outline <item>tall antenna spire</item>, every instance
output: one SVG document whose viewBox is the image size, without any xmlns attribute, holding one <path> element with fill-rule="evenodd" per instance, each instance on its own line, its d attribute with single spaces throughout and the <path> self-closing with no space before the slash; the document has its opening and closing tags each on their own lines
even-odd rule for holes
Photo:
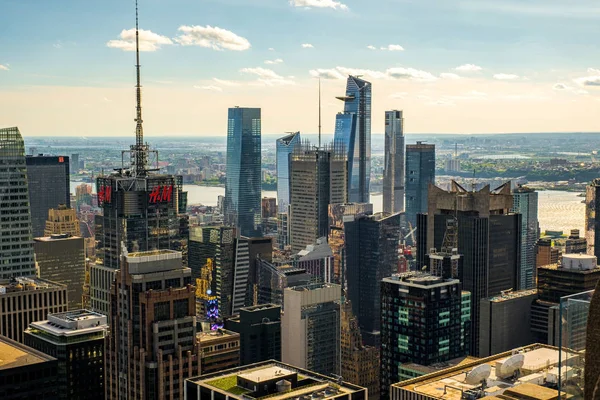
<svg viewBox="0 0 600 400">
<path fill-rule="evenodd" d="M 141 80 L 140 65 L 139 42 L 138 2 L 138 0 L 135 1 L 136 11 L 136 73 L 137 77 L 136 88 L 136 101 L 137 99 L 136 108 L 136 142 L 134 151 L 135 155 L 135 161 L 134 170 L 137 175 L 145 175 L 146 171 L 146 164 L 147 150 L 144 144 L 143 136 L 141 96 Z"/>
<path fill-rule="evenodd" d="M 321 80 L 319 76 L 319 82 L 318 86 L 319 90 L 318 102 L 319 108 L 318 119 L 319 117 L 318 134 L 319 134 L 318 141 L 319 145 L 318 143 L 319 148 L 321 148 Z"/>
</svg>

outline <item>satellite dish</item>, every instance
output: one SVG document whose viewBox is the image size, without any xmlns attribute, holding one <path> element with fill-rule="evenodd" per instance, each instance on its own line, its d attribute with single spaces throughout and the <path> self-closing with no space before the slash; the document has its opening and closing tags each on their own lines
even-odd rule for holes
<svg viewBox="0 0 600 400">
<path fill-rule="evenodd" d="M 467 375 L 465 379 L 465 383 L 473 385 L 477 385 L 488 378 L 491 373 L 491 366 L 488 364 L 482 364 L 473 368 Z"/>
<path fill-rule="evenodd" d="M 517 371 L 524 365 L 524 360 L 525 358 L 523 354 L 517 354 L 510 357 L 503 362 L 500 367 L 498 376 L 502 378 L 509 377 L 513 375 Z"/>
</svg>

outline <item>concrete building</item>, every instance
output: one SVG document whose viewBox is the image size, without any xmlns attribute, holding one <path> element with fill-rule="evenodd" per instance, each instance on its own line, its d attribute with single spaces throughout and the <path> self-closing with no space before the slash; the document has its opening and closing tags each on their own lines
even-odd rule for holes
<svg viewBox="0 0 600 400">
<path fill-rule="evenodd" d="M 329 228 L 328 209 L 330 204 L 346 203 L 346 159 L 341 149 L 332 146 L 321 149 L 312 148 L 309 142 L 305 142 L 301 146 L 297 146 L 292 154 L 291 163 L 290 186 L 290 214 L 289 218 L 290 240 L 292 251 L 296 253 L 302 250 L 308 245 L 314 244 L 318 238 L 328 235 Z"/>
<path fill-rule="evenodd" d="M 276 198 L 272 197 L 263 197 L 261 200 L 261 209 L 262 219 L 266 219 L 274 217 L 276 217 L 277 213 Z"/>
<path fill-rule="evenodd" d="M 303 398 L 317 398 L 357 400 L 365 400 L 368 396 L 367 389 L 333 378 L 328 375 L 316 373 L 310 370 L 272 360 L 205 375 L 185 380 L 185 387 L 186 399 L 213 399 L 218 400 L 229 399 L 233 400 L 269 398 L 275 400 L 279 400 Z"/>
<path fill-rule="evenodd" d="M 67 234 L 73 236 L 81 236 L 80 222 L 77 218 L 77 214 L 75 209 L 69 208 L 65 204 L 60 204 L 57 208 L 48 210 L 48 214 L 43 235 L 44 237 L 48 237 L 54 234 Z"/>
<path fill-rule="evenodd" d="M 426 366 L 466 356 L 469 352 L 471 313 L 470 293 L 461 290 L 461 283 L 455 279 L 444 279 L 424 273 L 406 273 L 383 279 L 381 286 L 381 344 L 380 393 L 382 398 L 388 398 L 390 385 L 398 381 L 411 378 L 411 371 L 405 371 L 404 364 L 417 364 Z"/>
<path fill-rule="evenodd" d="M 30 199 L 31 218 L 32 226 L 32 236 L 37 237 L 44 236 L 44 231 L 49 210 L 56 209 L 62 204 L 70 208 L 70 181 L 69 160 L 69 156 L 45 156 L 41 154 L 36 156 L 26 156 L 28 186 Z"/>
<path fill-rule="evenodd" d="M 346 247 L 345 256 L 347 283 L 347 297 L 351 302 L 354 314 L 357 318 L 365 344 L 378 347 L 380 343 L 380 300 L 381 280 L 397 272 L 398 258 L 398 248 L 400 236 L 400 214 L 391 215 L 380 213 L 372 216 L 361 215 L 352 220 L 348 217 L 344 223 L 345 243 Z"/>
<path fill-rule="evenodd" d="M 600 279 L 600 269 L 595 256 L 583 254 L 564 254 L 560 263 L 557 263 L 538 267 L 538 291 L 540 300 L 557 304 L 560 302 L 560 298 L 594 289 Z"/>
<path fill-rule="evenodd" d="M 537 244 L 536 263 L 536 267 L 538 268 L 542 266 L 558 263 L 561 252 L 560 248 L 554 246 L 554 242 L 551 238 L 543 237 L 538 240 Z"/>
<path fill-rule="evenodd" d="M 229 330 L 236 332 L 240 335 L 240 365 L 247 365 L 268 360 L 281 360 L 281 306 L 273 304 L 262 304 L 254 306 L 240 309 L 239 315 L 226 320 L 225 327 Z"/>
<path fill-rule="evenodd" d="M 57 359 L 0 335 L 0 399 L 5 400 L 42 399 L 54 400 L 58 399 L 59 389 L 57 382 Z"/>
<path fill-rule="evenodd" d="M 532 305 L 537 299 L 537 288 L 518 291 L 508 292 L 489 298 L 482 299 L 480 303 L 480 317 L 479 334 L 480 338 L 479 357 L 485 357 L 504 352 L 514 348 L 531 344 L 534 340 L 531 324 Z"/>
<path fill-rule="evenodd" d="M 468 191 L 453 180 L 449 192 L 432 185 L 429 189 L 428 210 L 427 215 L 419 215 L 418 232 L 417 267 L 421 268 L 429 264 L 426 256 L 432 248 L 442 248 L 449 220 L 456 220 L 457 232 L 458 254 L 462 255 L 462 266 L 458 272 L 458 277 L 462 284 L 463 289 L 471 293 L 471 343 L 469 347 L 472 355 L 477 355 L 479 348 L 479 309 L 481 299 L 498 295 L 503 291 L 511 289 L 519 289 L 520 282 L 521 216 L 510 212 L 513 205 L 513 198 L 509 182 L 493 190 L 488 185 L 478 191 Z"/>
<path fill-rule="evenodd" d="M 571 229 L 569 237 L 565 241 L 565 254 L 574 254 L 576 253 L 581 254 L 587 254 L 587 241 L 584 237 L 580 237 L 580 233 L 578 229 Z"/>
<path fill-rule="evenodd" d="M 203 375 L 230 369 L 240 366 L 240 337 L 239 333 L 234 332 L 223 329 L 211 330 L 196 333 L 196 338 L 200 353 L 200 370 Z"/>
<path fill-rule="evenodd" d="M 59 399 L 75 399 L 104 400 L 105 370 L 104 366 L 105 338 L 108 328 L 106 316 L 86 310 L 74 310 L 65 313 L 55 314 L 49 314 L 46 320 L 31 323 L 25 333 L 25 344 L 58 360 L 58 375 Z"/>
<path fill-rule="evenodd" d="M 414 227 L 416 226 L 417 213 L 426 213 L 428 209 L 428 193 L 430 185 L 435 185 L 435 145 L 421 142 L 417 142 L 417 144 L 410 144 L 406 146 L 405 191 L 405 208 L 408 223 Z"/>
<path fill-rule="evenodd" d="M 24 344 L 24 332 L 30 323 L 45 319 L 49 313 L 61 313 L 67 311 L 67 285 L 57 283 L 34 277 L 14 278 L 10 283 L 0 286 L 0 335 Z"/>
<path fill-rule="evenodd" d="M 34 238 L 34 249 L 40 277 L 50 281 L 65 284 L 67 287 L 68 309 L 75 310 L 82 307 L 83 286 L 85 282 L 86 264 L 84 241 L 83 237 L 74 237 L 67 234 L 54 234 L 49 237 Z"/>
<path fill-rule="evenodd" d="M 0 282 L 7 282 L 11 277 L 32 276 L 36 274 L 32 235 L 30 205 L 30 199 L 26 166 L 24 141 L 17 127 L 0 129 L 0 158 L 2 165 L 0 172 L 0 186 L 4 192 L 0 199 L 0 205 L 3 215 L 11 215 L 0 219 Z M 18 243 L 18 249 L 14 249 L 15 243 Z"/>
<path fill-rule="evenodd" d="M 282 361 L 326 375 L 335 374 L 340 375 L 340 312 L 341 290 L 340 285 L 330 284 L 313 284 L 285 289 L 284 306 L 284 311 L 282 319 Z"/>
<path fill-rule="evenodd" d="M 385 139 L 384 160 L 383 183 L 383 211 L 391 214 L 404 211 L 404 201 L 405 195 L 404 188 L 405 172 L 404 125 L 403 111 L 394 110 L 385 112 Z"/>
<path fill-rule="evenodd" d="M 289 220 L 289 206 L 287 206 L 285 211 L 278 213 L 277 218 L 277 246 L 279 250 L 284 250 L 290 243 Z"/>
<path fill-rule="evenodd" d="M 486 400 L 539 400 L 564 399 L 570 397 L 558 394 L 557 387 L 559 379 L 568 377 L 573 372 L 565 371 L 565 364 L 562 365 L 563 369 L 559 374 L 559 365 L 561 361 L 560 350 L 555 347 L 537 344 L 533 344 L 488 357 L 474 360 L 467 360 L 460 364 L 437 372 L 391 385 L 391 400 L 435 400 L 443 396 L 447 400 L 459 400 L 467 398 L 482 398 Z M 562 364 L 567 359 L 571 361 L 579 355 L 565 351 L 562 356 Z"/>
<path fill-rule="evenodd" d="M 538 220 L 538 194 L 535 190 L 522 186 L 520 186 L 513 191 L 513 206 L 510 212 L 521 214 L 521 223 L 520 227 L 521 241 L 521 246 L 520 257 L 521 255 L 520 283 L 519 287 L 522 289 L 530 289 L 535 287 L 536 249 L 536 244 L 540 236 L 540 230 Z"/>
<path fill-rule="evenodd" d="M 124 248 L 121 253 L 122 264 L 111 287 L 111 329 L 106 342 L 106 399 L 161 399 L 165 398 L 180 399 L 184 398 L 184 379 L 199 374 L 198 345 L 196 339 L 195 288 L 191 285 L 191 270 L 182 266 L 182 253 L 169 250 L 157 250 L 146 252 L 129 253 Z"/>
</svg>

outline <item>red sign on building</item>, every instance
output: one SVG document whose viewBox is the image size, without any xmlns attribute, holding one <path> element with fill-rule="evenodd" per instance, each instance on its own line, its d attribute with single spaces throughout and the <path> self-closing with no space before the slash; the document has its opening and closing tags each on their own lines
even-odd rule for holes
<svg viewBox="0 0 600 400">
<path fill-rule="evenodd" d="M 157 186 L 153 188 L 149 195 L 149 202 L 152 204 L 157 203 L 168 202 L 172 201 L 173 185 L 169 185 L 165 186 Z"/>
<path fill-rule="evenodd" d="M 101 186 L 99 191 L 98 194 L 98 201 L 100 204 L 105 203 L 111 203 L 112 186 Z"/>
</svg>

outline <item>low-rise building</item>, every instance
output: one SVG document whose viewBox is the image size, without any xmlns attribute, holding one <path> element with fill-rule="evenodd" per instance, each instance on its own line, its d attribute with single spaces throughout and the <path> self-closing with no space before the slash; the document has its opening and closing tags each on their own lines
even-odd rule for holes
<svg viewBox="0 0 600 400">
<path fill-rule="evenodd" d="M 224 329 L 216 329 L 197 333 L 196 336 L 200 353 L 200 371 L 203 375 L 236 367 L 240 365 L 240 337 L 239 333 L 234 332 Z"/>
</svg>

